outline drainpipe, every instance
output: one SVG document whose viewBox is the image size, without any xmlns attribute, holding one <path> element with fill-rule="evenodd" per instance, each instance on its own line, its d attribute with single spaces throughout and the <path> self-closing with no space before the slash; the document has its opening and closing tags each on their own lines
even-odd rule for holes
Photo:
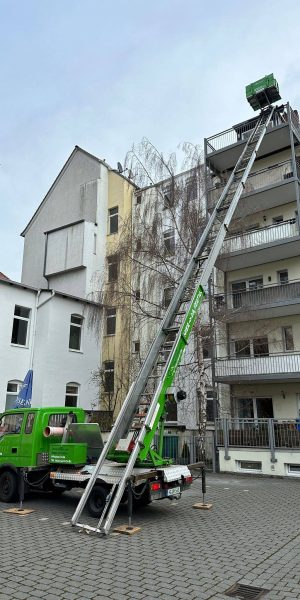
<svg viewBox="0 0 300 600">
<path fill-rule="evenodd" d="M 40 288 L 37 293 L 35 308 L 33 327 L 32 340 L 32 345 L 30 357 L 30 362 L 29 369 L 31 370 L 33 369 L 34 351 L 36 333 L 37 319 L 37 312 L 40 307 L 44 305 L 49 301 L 55 296 L 55 291 L 51 289 L 51 295 L 39 304 L 39 299 L 42 291 Z"/>
</svg>

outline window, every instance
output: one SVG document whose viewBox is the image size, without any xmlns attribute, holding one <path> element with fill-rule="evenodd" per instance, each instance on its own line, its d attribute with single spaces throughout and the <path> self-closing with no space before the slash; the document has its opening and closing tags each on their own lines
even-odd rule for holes
<svg viewBox="0 0 300 600">
<path fill-rule="evenodd" d="M 12 434 L 16 434 L 20 433 L 22 425 L 24 415 L 22 413 L 18 413 L 16 414 L 9 414 L 3 415 L 3 416 L 0 420 L 0 437 L 5 433 Z"/>
<path fill-rule="evenodd" d="M 133 350 L 135 353 L 139 353 L 140 351 L 140 341 L 134 341 L 133 344 Z"/>
<path fill-rule="evenodd" d="M 273 418 L 273 405 L 272 398 L 255 398 L 251 397 L 249 398 L 237 398 L 235 399 L 237 414 L 238 417 L 243 419 L 256 418 Z"/>
<path fill-rule="evenodd" d="M 212 422 L 214 421 L 214 394 L 213 390 L 206 390 L 206 417 L 207 421 Z"/>
<path fill-rule="evenodd" d="M 139 252 L 141 250 L 142 246 L 141 237 L 139 237 L 136 242 L 136 251 Z"/>
<path fill-rule="evenodd" d="M 93 254 L 95 254 L 96 256 L 97 248 L 97 235 L 98 234 L 94 233 L 94 239 L 93 250 Z"/>
<path fill-rule="evenodd" d="M 116 308 L 107 308 L 106 311 L 106 335 L 114 335 L 116 332 Z"/>
<path fill-rule="evenodd" d="M 267 337 L 262 337 L 258 338 L 254 338 L 253 341 L 253 351 L 254 357 L 261 356 L 268 356 L 269 354 L 268 339 Z"/>
<path fill-rule="evenodd" d="M 142 196 L 141 194 L 140 194 L 136 196 L 136 205 L 140 205 L 141 204 Z"/>
<path fill-rule="evenodd" d="M 141 295 L 140 290 L 136 290 L 135 293 L 135 299 L 138 303 L 140 301 L 141 297 Z"/>
<path fill-rule="evenodd" d="M 211 358 L 212 350 L 211 338 L 212 334 L 211 328 L 208 326 L 203 326 L 201 330 L 202 347 L 203 357 L 204 359 L 208 359 Z"/>
<path fill-rule="evenodd" d="M 173 206 L 173 193 L 171 189 L 171 186 L 167 186 L 169 187 L 164 188 L 163 192 L 164 210 Z"/>
<path fill-rule="evenodd" d="M 177 422 L 178 417 L 177 414 L 177 404 L 175 400 L 174 394 L 167 394 L 167 398 L 165 406 L 166 416 L 165 418 L 166 422 Z"/>
<path fill-rule="evenodd" d="M 29 434 L 32 433 L 35 416 L 35 413 L 29 413 L 27 416 L 25 428 L 25 434 Z"/>
<path fill-rule="evenodd" d="M 167 309 L 170 304 L 174 294 L 174 287 L 168 287 L 164 289 L 163 294 L 163 308 Z"/>
<path fill-rule="evenodd" d="M 68 407 L 76 407 L 78 404 L 79 389 L 79 385 L 75 383 L 70 383 L 66 385 L 65 402 L 65 406 Z"/>
<path fill-rule="evenodd" d="M 168 230 L 163 234 L 164 246 L 164 250 L 166 254 L 174 255 L 175 253 L 175 232 L 173 228 Z"/>
<path fill-rule="evenodd" d="M 16 380 L 14 381 L 9 381 L 7 384 L 7 388 L 6 401 L 5 410 L 7 410 L 15 408 L 16 401 L 18 394 L 22 387 L 22 382 Z"/>
<path fill-rule="evenodd" d="M 250 340 L 248 339 L 243 339 L 235 341 L 235 355 L 238 357 L 248 357 L 251 355 L 250 348 Z"/>
<path fill-rule="evenodd" d="M 293 331 L 291 326 L 286 326 L 282 328 L 283 332 L 283 343 L 284 351 L 294 351 Z"/>
<path fill-rule="evenodd" d="M 279 224 L 283 222 L 283 215 L 278 215 L 280 216 L 273 217 L 272 221 L 275 225 Z"/>
<path fill-rule="evenodd" d="M 277 273 L 278 281 L 280 284 L 284 284 L 288 283 L 289 279 L 288 278 L 288 271 L 286 268 L 285 270 L 279 271 Z"/>
<path fill-rule="evenodd" d="M 257 277 L 247 280 L 248 281 L 233 282 L 231 285 L 233 297 L 233 307 L 236 308 L 241 307 L 246 298 L 244 294 L 248 292 L 263 288 L 263 277 Z"/>
<path fill-rule="evenodd" d="M 117 281 L 118 277 L 119 266 L 119 262 L 117 257 L 110 257 L 107 259 L 108 269 L 108 281 L 109 283 Z"/>
<path fill-rule="evenodd" d="M 261 472 L 262 470 L 262 463 L 259 461 L 237 461 L 238 466 L 239 470 L 243 471 L 247 471 Z"/>
<path fill-rule="evenodd" d="M 104 363 L 104 391 L 108 393 L 113 393 L 114 391 L 114 361 L 107 361 L 105 362 Z"/>
<path fill-rule="evenodd" d="M 11 341 L 12 344 L 23 346 L 26 346 L 27 342 L 28 332 L 28 328 L 30 316 L 30 309 L 28 308 L 16 305 L 14 311 L 14 316 L 12 332 Z"/>
<path fill-rule="evenodd" d="M 69 415 L 58 413 L 54 414 L 50 414 L 48 421 L 48 426 L 51 427 L 63 427 L 66 425 L 67 417 Z M 70 413 L 68 413 L 72 415 L 72 422 L 75 423 L 77 422 L 77 418 L 75 414 L 73 414 L 70 410 Z M 75 384 L 71 384 L 69 385 L 73 385 Z"/>
<path fill-rule="evenodd" d="M 114 207 L 114 208 L 109 209 L 109 234 L 114 234 L 118 232 L 118 221 L 119 217 L 118 212 L 118 207 Z"/>
<path fill-rule="evenodd" d="M 197 180 L 195 176 L 187 181 L 186 187 L 187 199 L 189 201 L 197 199 L 198 194 L 197 191 Z"/>
<path fill-rule="evenodd" d="M 71 317 L 70 327 L 69 342 L 69 349 L 72 350 L 80 351 L 81 345 L 81 339 L 83 319 L 81 315 L 72 314 Z"/>
</svg>

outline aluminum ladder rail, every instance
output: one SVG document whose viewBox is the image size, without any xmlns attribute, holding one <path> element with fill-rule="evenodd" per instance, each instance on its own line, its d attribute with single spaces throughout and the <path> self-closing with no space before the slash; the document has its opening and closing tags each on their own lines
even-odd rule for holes
<svg viewBox="0 0 300 600">
<path fill-rule="evenodd" d="M 106 458 L 111 449 L 129 429 L 146 383 L 156 361 L 167 334 L 174 320 L 188 284 L 192 279 L 199 268 L 199 261 L 211 234 L 217 226 L 218 231 L 207 256 L 201 266 L 201 275 L 196 289 L 190 302 L 190 306 L 194 303 L 200 287 L 206 286 L 216 260 L 219 254 L 230 223 L 244 188 L 258 151 L 274 112 L 274 107 L 269 107 L 262 111 L 255 127 L 247 142 L 243 151 L 218 201 L 198 242 L 162 322 L 161 326 L 142 367 L 136 381 L 132 384 L 113 428 L 71 520 L 72 525 L 84 528 L 78 521 L 89 496 L 93 486 L 97 479 Z M 143 448 L 143 440 L 154 419 L 158 400 L 163 384 L 165 375 L 175 353 L 180 336 L 178 335 L 150 405 L 147 415 L 125 468 L 120 479 L 117 491 L 113 498 L 104 524 L 101 529 L 101 533 L 108 534 L 112 523 L 141 448 Z M 225 213 L 224 219 L 220 216 Z M 93 530 L 99 532 L 98 528 Z"/>
</svg>

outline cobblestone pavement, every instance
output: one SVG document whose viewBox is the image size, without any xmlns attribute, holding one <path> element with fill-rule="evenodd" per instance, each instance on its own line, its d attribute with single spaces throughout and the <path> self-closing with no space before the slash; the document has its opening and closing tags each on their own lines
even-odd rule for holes
<svg viewBox="0 0 300 600">
<path fill-rule="evenodd" d="M 34 512 L 26 516 L 17 516 L 2 512 L 8 506 L 0 503 L 0 524 L 2 553 L 0 576 L 0 600 L 103 600 L 107 599 L 116 600 L 226 600 L 225 591 L 236 582 L 271 590 L 263 597 L 267 600 L 300 600 L 299 557 L 300 527 L 300 480 L 290 480 L 218 475 L 209 475 L 206 501 L 214 503 L 211 512 L 192 509 L 193 502 L 201 501 L 200 482 L 196 481 L 179 502 L 174 505 L 168 501 L 155 502 L 134 514 L 133 524 L 143 527 L 141 532 L 131 537 L 113 534 L 105 538 L 89 535 L 69 526 L 69 520 L 73 513 L 79 497 L 79 491 L 69 492 L 59 499 L 33 494 L 25 501 L 24 507 L 33 508 Z M 115 523 L 126 523 L 126 510 L 120 508 Z"/>
</svg>

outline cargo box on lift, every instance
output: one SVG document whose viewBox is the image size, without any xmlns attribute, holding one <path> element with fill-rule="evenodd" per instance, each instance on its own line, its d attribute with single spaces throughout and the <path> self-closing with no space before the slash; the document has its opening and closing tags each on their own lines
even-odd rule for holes
<svg viewBox="0 0 300 600">
<path fill-rule="evenodd" d="M 270 74 L 257 81 L 246 86 L 246 97 L 248 101 L 254 110 L 258 110 L 263 108 L 281 99 L 279 92 L 279 87 L 277 82 L 273 74 Z"/>
</svg>

